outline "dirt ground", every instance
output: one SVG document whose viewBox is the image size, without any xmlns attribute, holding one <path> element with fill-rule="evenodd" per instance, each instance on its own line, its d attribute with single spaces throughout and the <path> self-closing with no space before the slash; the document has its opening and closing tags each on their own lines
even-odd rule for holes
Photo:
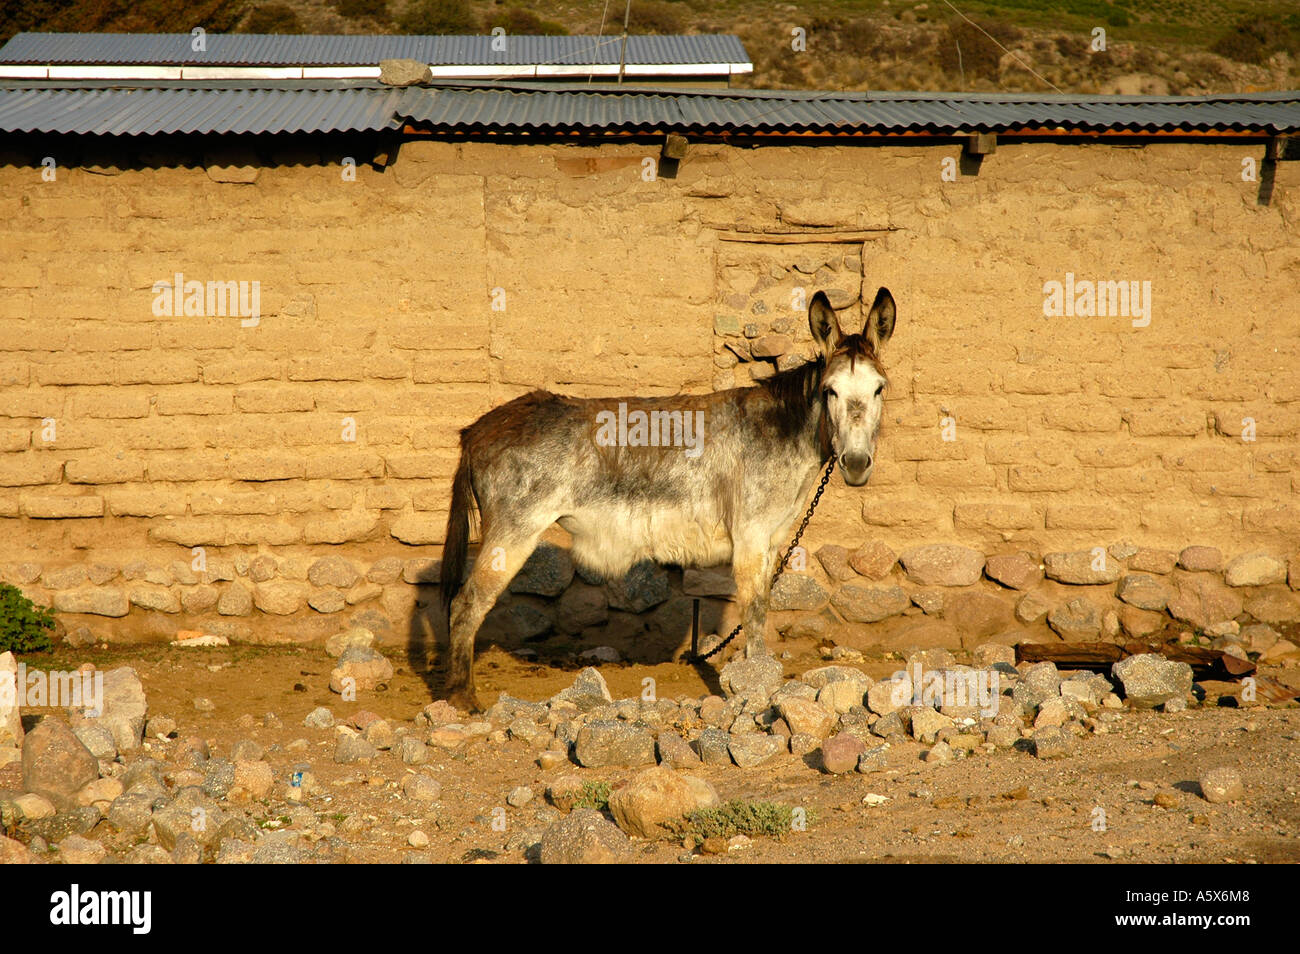
<svg viewBox="0 0 1300 954">
<path fill-rule="evenodd" d="M 806 809 L 808 829 L 776 838 L 755 837 L 749 846 L 720 855 L 689 854 L 677 840 L 634 843 L 643 862 L 749 862 L 1300 862 L 1300 708 L 1200 706 L 1181 713 L 1123 711 L 1100 733 L 1077 739 L 1069 757 L 1044 762 L 1020 751 L 979 752 L 946 764 L 926 764 L 919 742 L 892 747 L 884 771 L 831 777 L 803 758 L 786 755 L 753 769 L 700 765 L 691 772 L 712 782 L 722 797 L 765 800 Z M 62 650 L 40 667 L 69 668 L 88 660 L 102 670 L 128 664 L 137 670 L 147 691 L 150 714 L 176 719 L 179 738 L 196 735 L 208 740 L 213 755 L 227 756 L 236 740 L 252 738 L 265 747 L 278 782 L 267 801 L 246 806 L 262 828 L 301 827 L 322 861 L 399 862 L 413 851 L 407 837 L 417 827 L 431 838 L 421 856 L 437 862 L 526 862 L 534 835 L 560 816 L 543 797 L 549 781 L 567 772 L 618 785 L 637 769 L 538 768 L 538 751 L 521 741 L 478 740 L 457 751 L 430 747 L 430 762 L 419 767 L 442 782 L 442 796 L 429 807 L 402 796 L 400 780 L 410 770 L 394 752 L 383 752 L 368 765 L 335 765 L 333 731 L 304 728 L 303 719 L 315 706 L 327 706 L 341 722 L 364 709 L 406 726 L 434 694 L 403 656 L 391 655 L 397 671 L 386 691 L 366 693 L 349 705 L 327 689 L 332 662 L 320 648 L 235 647 L 207 649 Z M 488 705 L 501 693 L 541 701 L 573 682 L 574 668 L 524 661 L 493 647 L 479 657 L 480 699 Z M 701 697 L 717 689 L 690 666 L 665 662 L 656 666 L 607 664 L 599 667 L 615 698 L 639 697 L 645 677 L 656 679 L 659 698 Z M 1238 768 L 1247 794 L 1239 803 L 1211 805 L 1201 797 L 1197 778 L 1219 764 Z M 304 810 L 283 801 L 284 780 L 303 761 L 323 785 Z M 778 644 L 788 676 L 825 664 L 815 645 Z M 869 658 L 861 666 L 875 677 L 887 676 L 902 664 L 896 659 Z M 511 789 L 529 785 L 536 796 L 521 808 L 505 807 Z M 1293 668 L 1268 673 L 1291 686 L 1300 685 L 1300 671 Z M 0 789 L 17 787 L 17 765 L 0 770 Z M 152 742 L 149 751 L 160 759 L 178 743 Z M 493 829 L 494 808 L 505 808 L 505 831 Z M 92 834 L 119 850 L 107 825 Z M 211 699 L 214 711 L 197 712 L 195 697 Z M 282 729 L 261 725 L 267 712 L 278 715 Z M 876 806 L 863 803 L 869 793 L 889 799 Z"/>
</svg>

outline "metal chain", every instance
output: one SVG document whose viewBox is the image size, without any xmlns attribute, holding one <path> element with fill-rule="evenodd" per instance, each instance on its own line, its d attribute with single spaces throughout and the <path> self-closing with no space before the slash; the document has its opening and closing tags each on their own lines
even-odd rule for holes
<svg viewBox="0 0 1300 954">
<path fill-rule="evenodd" d="M 812 517 L 833 472 L 835 464 L 835 456 L 832 455 L 818 487 L 805 515 L 789 546 L 782 557 L 771 579 L 770 586 L 774 586 L 782 574 L 793 551 L 797 546 Z M 727 637 L 706 653 L 701 654 L 687 653 L 685 659 L 689 663 L 702 662 L 714 656 L 729 644 L 739 634 L 743 627 L 743 623 L 738 623 Z"/>
</svg>

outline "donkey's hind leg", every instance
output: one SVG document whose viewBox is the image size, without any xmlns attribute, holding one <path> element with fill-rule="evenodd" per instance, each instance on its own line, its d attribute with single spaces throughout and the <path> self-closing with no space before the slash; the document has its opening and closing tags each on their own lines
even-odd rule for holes
<svg viewBox="0 0 1300 954">
<path fill-rule="evenodd" d="M 475 637 L 485 618 L 502 592 L 522 567 L 535 548 L 544 527 L 528 536 L 507 537 L 489 534 L 485 536 L 469 578 L 452 602 L 450 618 L 450 663 L 445 686 L 449 701 L 458 707 L 474 711 L 481 710 L 475 692 L 473 665 Z"/>
</svg>

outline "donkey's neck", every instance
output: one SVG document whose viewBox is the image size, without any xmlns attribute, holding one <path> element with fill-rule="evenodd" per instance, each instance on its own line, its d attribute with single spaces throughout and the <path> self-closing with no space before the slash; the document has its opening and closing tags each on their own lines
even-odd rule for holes
<svg viewBox="0 0 1300 954">
<path fill-rule="evenodd" d="M 832 454 L 821 394 L 821 380 L 825 369 L 823 360 L 819 360 L 782 372 L 762 382 L 758 387 L 765 404 L 764 423 L 785 446 L 785 450 L 797 465 L 821 466 Z"/>
</svg>

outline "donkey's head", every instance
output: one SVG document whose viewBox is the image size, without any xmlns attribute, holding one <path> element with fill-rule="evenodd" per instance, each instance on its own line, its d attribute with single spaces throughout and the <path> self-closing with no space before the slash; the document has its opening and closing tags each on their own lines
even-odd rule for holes
<svg viewBox="0 0 1300 954">
<path fill-rule="evenodd" d="M 837 457 L 845 483 L 854 486 L 864 485 L 871 475 L 883 409 L 883 397 L 887 379 L 879 357 L 881 348 L 891 336 L 895 326 L 896 305 L 889 291 L 882 286 L 878 291 L 861 333 L 845 336 L 841 335 L 835 314 L 824 292 L 817 292 L 809 306 L 809 327 L 825 358 L 825 368 L 821 380 L 821 397 L 824 408 L 824 420 L 832 452 Z"/>
</svg>

